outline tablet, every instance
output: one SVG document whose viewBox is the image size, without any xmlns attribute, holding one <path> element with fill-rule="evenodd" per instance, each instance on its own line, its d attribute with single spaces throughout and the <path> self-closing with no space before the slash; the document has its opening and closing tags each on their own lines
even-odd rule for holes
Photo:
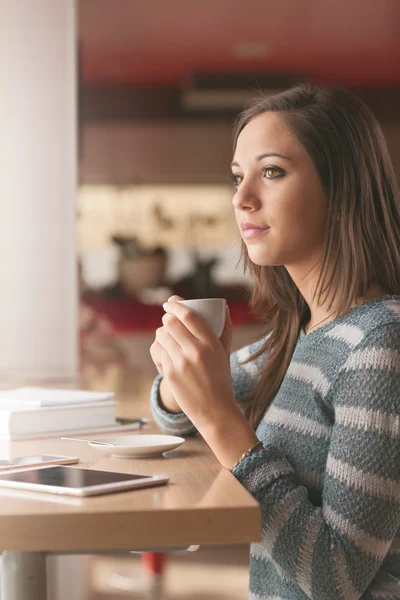
<svg viewBox="0 0 400 600">
<path fill-rule="evenodd" d="M 65 466 L 46 466 L 0 474 L 0 488 L 4 488 L 31 491 L 47 492 L 81 497 L 97 495 L 120 491 L 159 485 L 168 483 L 169 477 L 162 475 L 145 475 L 96 470 Z"/>
</svg>

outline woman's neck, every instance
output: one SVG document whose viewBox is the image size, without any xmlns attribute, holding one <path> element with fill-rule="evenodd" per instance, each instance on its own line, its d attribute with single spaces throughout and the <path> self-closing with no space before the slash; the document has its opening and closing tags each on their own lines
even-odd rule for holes
<svg viewBox="0 0 400 600">
<path fill-rule="evenodd" d="M 314 274 L 310 276 L 309 271 L 305 277 L 294 269 L 287 269 L 294 282 L 303 296 L 310 310 L 310 318 L 304 329 L 306 333 L 313 331 L 336 319 L 338 312 L 338 305 L 333 302 L 330 306 L 330 301 L 329 297 L 322 305 L 318 305 L 318 298 L 315 292 L 318 280 L 318 273 Z M 387 292 L 377 283 L 372 283 L 368 289 L 366 294 L 362 297 L 358 298 L 351 306 L 352 308 L 370 300 L 386 295 Z"/>
</svg>

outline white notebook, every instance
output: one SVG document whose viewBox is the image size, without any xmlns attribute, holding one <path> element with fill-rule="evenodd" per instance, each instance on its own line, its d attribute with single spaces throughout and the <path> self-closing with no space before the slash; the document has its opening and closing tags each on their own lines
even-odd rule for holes
<svg viewBox="0 0 400 600">
<path fill-rule="evenodd" d="M 114 392 L 101 392 L 88 390 L 60 389 L 55 389 L 39 387 L 21 387 L 0 392 L 0 407 L 5 404 L 10 404 L 14 406 L 18 404 L 25 405 L 28 407 L 52 407 L 82 404 L 99 403 L 106 401 L 110 401 L 114 399 Z"/>
<path fill-rule="evenodd" d="M 85 403 L 44 407 L 18 404 L 0 403 L 0 436 L 24 436 L 32 434 L 49 433 L 73 429 L 81 429 L 116 426 L 115 412 L 116 404 L 113 400 L 96 403 Z"/>
</svg>

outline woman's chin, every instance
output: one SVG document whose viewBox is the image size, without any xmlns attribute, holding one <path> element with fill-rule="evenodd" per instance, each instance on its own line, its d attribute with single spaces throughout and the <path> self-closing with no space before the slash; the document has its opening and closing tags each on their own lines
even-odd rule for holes
<svg viewBox="0 0 400 600">
<path fill-rule="evenodd" d="M 248 256 L 250 260 L 254 265 L 262 267 L 271 266 L 278 266 L 283 264 L 282 261 L 277 260 L 277 257 L 272 256 L 265 253 L 255 252 L 248 249 Z"/>
</svg>

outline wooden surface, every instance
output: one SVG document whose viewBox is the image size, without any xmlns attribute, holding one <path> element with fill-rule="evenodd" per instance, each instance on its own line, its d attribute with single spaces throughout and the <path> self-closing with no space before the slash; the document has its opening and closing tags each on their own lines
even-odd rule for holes
<svg viewBox="0 0 400 600">
<path fill-rule="evenodd" d="M 224 544 L 247 543 L 260 539 L 260 511 L 257 503 L 229 472 L 221 467 L 203 440 L 198 436 L 186 440 L 181 447 L 156 458 L 138 459 L 117 459 L 102 455 L 85 444 L 52 438 L 39 440 L 12 442 L 9 449 L 12 456 L 18 456 L 48 453 L 79 456 L 81 467 L 144 474 L 167 474 L 170 478 L 169 485 L 80 499 L 45 494 L 0 490 L 0 537 L 2 550 L 37 551 L 93 551 L 117 549 L 168 548 L 193 544 Z M 148 393 L 151 382 L 149 377 L 135 379 L 133 372 L 131 379 L 124 377 L 125 389 L 115 396 L 120 403 L 118 411 L 120 416 L 149 416 Z M 159 433 L 153 425 L 141 433 Z"/>
</svg>

